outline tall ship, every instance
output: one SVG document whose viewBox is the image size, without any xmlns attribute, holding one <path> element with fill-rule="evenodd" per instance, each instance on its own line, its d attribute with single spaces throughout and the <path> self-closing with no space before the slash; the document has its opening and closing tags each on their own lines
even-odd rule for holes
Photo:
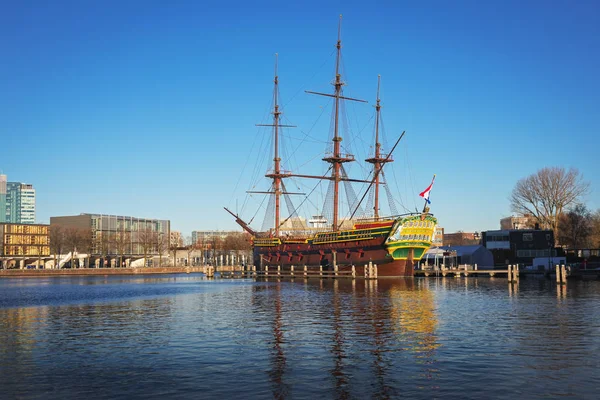
<svg viewBox="0 0 600 400">
<path fill-rule="evenodd" d="M 437 220 L 429 211 L 429 195 L 433 182 L 421 195 L 425 200 L 424 210 L 400 214 L 392 211 L 390 215 L 382 215 L 380 201 L 386 191 L 391 210 L 395 211 L 394 201 L 385 178 L 384 167 L 394 161 L 393 152 L 404 135 L 399 137 L 389 152 L 384 152 L 380 138 L 381 121 L 380 80 L 378 76 L 374 129 L 374 140 L 370 157 L 365 160 L 370 172 L 366 179 L 349 178 L 343 165 L 356 161 L 342 146 L 341 117 L 345 101 L 360 102 L 366 101 L 344 96 L 340 62 L 342 45 L 340 17 L 336 47 L 335 74 L 332 84 L 334 88 L 333 93 L 306 92 L 332 99 L 331 138 L 327 154 L 321 159 L 329 167 L 324 175 L 300 174 L 284 169 L 280 146 L 281 129 L 293 126 L 282 123 L 282 112 L 279 100 L 279 81 L 276 57 L 273 96 L 272 123 L 262 125 L 272 129 L 272 168 L 264 176 L 272 182 L 266 191 L 249 191 L 248 193 L 266 195 L 269 199 L 269 205 L 266 209 L 266 218 L 274 222 L 270 228 L 258 230 L 251 227 L 251 223 L 229 209 L 225 208 L 252 238 L 253 264 L 259 269 L 279 267 L 285 270 L 292 266 L 342 271 L 354 268 L 359 275 L 364 273 L 363 267 L 370 262 L 378 266 L 378 276 L 395 277 L 413 275 L 415 265 L 432 244 Z M 286 189 L 285 180 L 298 178 L 328 182 L 323 211 L 307 219 L 300 217 L 291 200 L 290 195 L 303 195 L 306 199 L 310 194 L 291 192 Z M 360 182 L 363 189 L 358 196 L 351 186 Z M 288 214 L 282 214 L 282 199 L 286 203 Z M 342 202 L 342 194 L 349 195 L 349 200 Z"/>
</svg>

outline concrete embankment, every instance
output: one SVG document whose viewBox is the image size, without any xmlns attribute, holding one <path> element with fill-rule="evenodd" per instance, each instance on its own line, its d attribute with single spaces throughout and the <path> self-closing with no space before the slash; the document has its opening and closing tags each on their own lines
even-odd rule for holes
<svg viewBox="0 0 600 400">
<path fill-rule="evenodd" d="M 125 275 L 148 274 L 163 274 L 186 273 L 204 272 L 203 267 L 147 267 L 143 268 L 91 268 L 69 269 L 42 269 L 38 270 L 30 269 L 16 269 L 0 270 L 0 278 L 19 277 L 35 277 L 58 276 L 89 275 Z"/>
</svg>

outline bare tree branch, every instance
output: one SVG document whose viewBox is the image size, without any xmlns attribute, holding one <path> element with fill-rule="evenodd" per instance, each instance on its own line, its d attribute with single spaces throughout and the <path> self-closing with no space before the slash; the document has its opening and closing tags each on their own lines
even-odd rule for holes
<svg viewBox="0 0 600 400">
<path fill-rule="evenodd" d="M 589 191 L 589 183 L 584 181 L 582 176 L 577 169 L 573 168 L 566 170 L 562 167 L 546 167 L 527 177 L 519 180 L 511 193 L 510 200 L 512 211 L 524 215 L 529 214 L 533 215 L 542 228 L 551 229 L 555 232 L 555 238 L 559 238 L 559 217 L 565 209 L 574 204 Z"/>
</svg>

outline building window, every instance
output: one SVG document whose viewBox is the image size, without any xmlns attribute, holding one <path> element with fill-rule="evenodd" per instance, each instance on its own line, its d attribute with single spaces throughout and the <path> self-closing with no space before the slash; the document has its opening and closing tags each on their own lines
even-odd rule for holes
<svg viewBox="0 0 600 400">
<path fill-rule="evenodd" d="M 523 233 L 523 241 L 533 241 L 533 233 Z"/>
</svg>

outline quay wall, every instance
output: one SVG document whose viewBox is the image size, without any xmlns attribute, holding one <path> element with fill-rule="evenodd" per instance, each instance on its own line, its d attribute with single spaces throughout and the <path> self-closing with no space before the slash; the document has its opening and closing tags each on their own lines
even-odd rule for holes
<svg viewBox="0 0 600 400">
<path fill-rule="evenodd" d="M 66 269 L 14 269 L 0 270 L 0 278 L 21 277 L 35 277 L 58 276 L 93 275 L 125 275 L 148 274 L 162 274 L 189 273 L 204 272 L 204 267 L 142 267 L 138 268 L 88 268 Z"/>
</svg>

